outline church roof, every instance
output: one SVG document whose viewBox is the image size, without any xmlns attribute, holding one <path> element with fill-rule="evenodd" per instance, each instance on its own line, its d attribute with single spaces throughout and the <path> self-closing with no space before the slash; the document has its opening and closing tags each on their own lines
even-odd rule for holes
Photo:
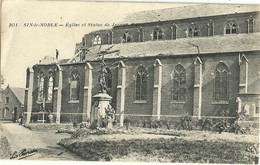
<svg viewBox="0 0 260 165">
<path fill-rule="evenodd" d="M 150 41 L 133 43 L 129 43 L 115 44 L 111 49 L 107 51 L 109 53 L 104 56 L 108 59 L 111 58 L 121 58 L 142 57 L 165 56 L 173 56 L 198 54 L 198 49 L 193 45 L 197 45 L 199 48 L 200 54 L 220 53 L 231 52 L 255 51 L 260 49 L 259 45 L 260 41 L 260 33 L 254 33 L 252 34 L 243 34 L 219 36 L 209 37 L 187 38 L 183 38 L 175 40 L 168 40 Z M 89 48 L 86 56 L 86 60 L 91 61 L 99 60 L 100 58 L 96 57 L 100 46 L 98 45 Z M 101 51 L 104 51 L 112 45 L 102 45 Z"/>
<path fill-rule="evenodd" d="M 121 24 L 135 24 L 146 23 L 162 21 L 177 20 L 182 19 L 193 18 L 202 17 L 213 16 L 230 14 L 243 13 L 251 12 L 260 11 L 260 5 L 247 5 L 227 4 L 203 4 L 199 5 L 194 5 L 179 7 L 163 9 L 155 10 L 143 11 L 127 15 L 124 20 Z"/>
</svg>

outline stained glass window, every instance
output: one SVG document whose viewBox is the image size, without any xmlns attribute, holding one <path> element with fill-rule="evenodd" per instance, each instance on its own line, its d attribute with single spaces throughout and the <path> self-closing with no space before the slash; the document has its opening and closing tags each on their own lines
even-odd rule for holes
<svg viewBox="0 0 260 165">
<path fill-rule="evenodd" d="M 216 102 L 223 101 L 227 101 L 228 99 L 228 70 L 227 66 L 223 63 L 221 63 L 216 67 L 215 74 L 215 80 L 214 99 Z"/>
<path fill-rule="evenodd" d="M 234 22 L 230 22 L 226 24 L 225 28 L 226 34 L 236 34 L 237 33 L 237 29 L 238 27 L 236 23 Z"/>
<path fill-rule="evenodd" d="M 196 37 L 198 36 L 198 31 L 197 27 L 194 27 L 194 29 L 193 36 Z"/>
<path fill-rule="evenodd" d="M 93 45 L 100 45 L 101 43 L 101 39 L 100 35 L 96 35 L 94 38 Z"/>
<path fill-rule="evenodd" d="M 79 100 L 80 86 L 79 80 L 80 80 L 79 74 L 78 71 L 74 71 L 71 76 L 70 91 L 70 100 Z"/>
<path fill-rule="evenodd" d="M 208 24 L 208 36 L 213 36 L 214 34 L 214 24 L 212 20 L 210 20 Z"/>
<path fill-rule="evenodd" d="M 139 33 L 139 42 L 144 42 L 144 29 L 141 27 L 140 26 Z"/>
<path fill-rule="evenodd" d="M 254 27 L 254 21 L 252 15 L 248 20 L 248 33 L 253 33 Z"/>
<path fill-rule="evenodd" d="M 136 100 L 146 100 L 147 90 L 147 73 L 144 67 L 140 66 L 142 67 L 139 67 L 137 71 L 136 82 Z"/>
<path fill-rule="evenodd" d="M 175 67 L 174 71 L 173 86 L 172 99 L 175 100 L 186 100 L 186 95 L 187 91 L 186 84 L 186 72 L 183 66 L 179 64 Z"/>
<path fill-rule="evenodd" d="M 44 95 L 44 73 L 42 72 L 40 72 L 39 77 L 38 92 L 38 101 L 43 101 Z"/>
<path fill-rule="evenodd" d="M 48 90 L 48 95 L 47 100 L 50 100 L 48 101 L 52 100 L 53 92 L 53 81 L 54 83 L 53 78 L 53 72 L 50 72 L 49 75 Z"/>
<path fill-rule="evenodd" d="M 172 39 L 175 40 L 177 39 L 177 26 L 174 24 L 172 28 Z"/>
<path fill-rule="evenodd" d="M 129 32 L 125 32 L 123 36 L 123 42 L 130 42 L 131 40 L 131 38 Z"/>
<path fill-rule="evenodd" d="M 153 35 L 153 39 L 156 40 L 161 40 L 162 38 L 162 34 L 163 36 L 162 31 L 162 30 L 158 28 L 157 27 L 154 31 Z"/>
</svg>

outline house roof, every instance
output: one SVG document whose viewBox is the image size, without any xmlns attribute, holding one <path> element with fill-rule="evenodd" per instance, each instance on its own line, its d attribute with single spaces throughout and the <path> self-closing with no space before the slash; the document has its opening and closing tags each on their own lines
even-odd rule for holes
<svg viewBox="0 0 260 165">
<path fill-rule="evenodd" d="M 21 104 L 24 104 L 24 100 L 25 90 L 24 88 L 14 87 L 10 87 L 10 88 L 13 92 Z"/>
<path fill-rule="evenodd" d="M 201 17 L 203 17 L 221 15 L 251 12 L 260 11 L 260 5 L 247 5 L 227 4 L 203 4 L 199 5 L 195 5 L 180 7 L 171 8 L 155 10 L 143 11 L 127 15 L 124 20 L 121 24 L 135 24 L 146 23 L 162 21 L 176 20 L 183 19 Z"/>
<path fill-rule="evenodd" d="M 199 48 L 200 54 L 221 53 L 230 52 L 234 52 L 253 51 L 260 50 L 260 33 L 254 33 L 252 34 L 243 34 L 219 36 L 209 37 L 185 38 L 174 40 L 168 40 L 150 41 L 144 42 L 130 43 L 114 44 L 112 48 L 106 52 L 109 52 L 105 56 L 106 59 L 119 58 L 144 57 L 162 56 L 177 55 L 187 55 L 198 54 L 198 49 L 193 45 L 197 45 Z M 96 57 L 100 46 L 98 45 L 89 48 L 86 56 L 86 60 L 91 61 L 99 60 L 100 58 Z M 105 51 L 108 48 L 112 45 L 102 45 L 101 51 Z"/>
</svg>

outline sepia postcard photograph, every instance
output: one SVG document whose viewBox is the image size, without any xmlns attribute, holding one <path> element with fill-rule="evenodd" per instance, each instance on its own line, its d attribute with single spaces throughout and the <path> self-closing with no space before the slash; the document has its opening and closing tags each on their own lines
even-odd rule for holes
<svg viewBox="0 0 260 165">
<path fill-rule="evenodd" d="M 2 0 L 1 5 L 1 42 L 0 117 L 0 164 L 16 163 L 36 161 L 40 163 L 51 161 L 57 162 L 66 161 L 70 164 L 99 162 L 170 163 L 233 164 L 259 164 L 259 132 L 260 96 L 260 4 L 230 3 L 152 2 L 134 2 L 74 1 L 66 0 L 48 1 Z"/>
</svg>

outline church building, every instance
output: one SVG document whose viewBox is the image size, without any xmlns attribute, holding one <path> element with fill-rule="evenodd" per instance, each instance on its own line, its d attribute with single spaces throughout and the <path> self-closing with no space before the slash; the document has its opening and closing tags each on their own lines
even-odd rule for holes
<svg viewBox="0 0 260 165">
<path fill-rule="evenodd" d="M 55 123 L 75 121 L 87 121 L 93 116 L 92 112 L 95 105 L 94 95 L 98 94 L 99 88 L 101 59 L 104 55 L 106 66 L 106 76 L 107 92 L 112 98 L 111 104 L 116 112 L 116 120 L 121 121 L 125 118 L 129 117 L 141 119 L 175 119 L 187 114 L 198 119 L 204 116 L 212 118 L 235 118 L 238 111 L 244 111 L 253 118 L 258 120 L 259 116 L 260 98 L 260 23 L 259 15 L 260 9 L 258 5 L 237 5 L 203 4 L 197 5 L 138 12 L 127 16 L 124 21 L 111 29 L 107 29 L 90 32 L 82 37 L 82 42 L 76 44 L 75 55 L 70 59 L 57 59 L 47 56 L 37 64 L 27 69 L 27 73 L 24 106 L 26 123 L 39 121 L 39 113 L 53 114 Z"/>
</svg>

